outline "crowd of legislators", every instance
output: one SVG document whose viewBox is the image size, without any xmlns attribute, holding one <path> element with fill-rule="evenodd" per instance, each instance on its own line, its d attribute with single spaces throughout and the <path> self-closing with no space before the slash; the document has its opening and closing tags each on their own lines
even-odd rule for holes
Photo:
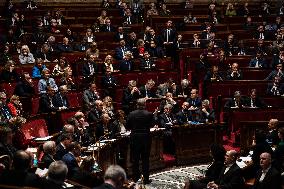
<svg viewBox="0 0 284 189">
<path fill-rule="evenodd" d="M 0 135 L 0 156 L 4 155 L 0 167 L 6 171 L 0 177 L 0 183 L 40 187 L 40 183 L 49 183 L 43 186 L 61 185 L 64 179 L 68 178 L 91 187 L 99 185 L 102 181 L 92 175 L 92 168 L 95 160 L 90 157 L 83 160 L 81 164 L 77 163 L 81 153 L 81 148 L 93 144 L 103 137 L 116 138 L 127 131 L 127 115 L 135 109 L 135 102 L 140 98 L 161 98 L 159 105 L 153 113 L 155 118 L 155 126 L 165 128 L 164 135 L 164 153 L 175 154 L 175 145 L 171 135 L 171 126 L 176 125 L 207 123 L 216 123 L 217 119 L 214 110 L 207 99 L 205 91 L 204 96 L 199 96 L 197 78 L 176 81 L 171 78 L 162 83 L 155 83 L 154 79 L 150 79 L 144 84 L 137 87 L 137 81 L 131 79 L 125 89 L 120 102 L 113 102 L 116 97 L 116 89 L 120 87 L 114 73 L 124 74 L 134 71 L 134 62 L 138 60 L 140 72 L 156 70 L 157 58 L 171 58 L 173 68 L 178 69 L 178 53 L 185 48 L 198 48 L 203 49 L 199 60 L 196 64 L 196 74 L 203 72 L 202 81 L 205 87 L 208 82 L 220 82 L 226 80 L 243 80 L 242 70 L 237 63 L 227 64 L 227 59 L 231 56 L 254 55 L 247 66 L 257 68 L 272 69 L 271 73 L 265 78 L 258 79 L 271 81 L 268 86 L 266 91 L 260 91 L 272 96 L 279 96 L 284 94 L 283 53 L 284 26 L 280 16 L 284 14 L 284 4 L 273 10 L 268 2 L 261 2 L 256 15 L 247 2 L 234 8 L 235 3 L 228 3 L 224 11 L 219 10 L 224 6 L 214 1 L 208 3 L 208 18 L 203 24 L 191 12 L 195 5 L 193 1 L 187 0 L 181 4 L 182 8 L 188 9 L 189 14 L 184 16 L 183 23 L 174 23 L 169 19 L 160 31 L 151 26 L 143 26 L 145 30 L 138 33 L 131 31 L 124 31 L 125 26 L 130 26 L 134 24 L 143 24 L 151 16 L 167 17 L 171 15 L 170 5 L 162 1 L 146 5 L 139 1 L 128 3 L 119 0 L 114 4 L 104 0 L 101 5 L 101 14 L 83 36 L 74 33 L 60 11 L 47 10 L 44 15 L 25 18 L 25 11 L 36 11 L 41 5 L 29 0 L 20 6 L 11 1 L 6 1 L 2 16 L 5 20 L 5 29 L 2 29 L 0 63 L 3 67 L 0 74 L 1 81 L 5 83 L 17 82 L 13 95 L 8 97 L 5 91 L 0 92 L 0 116 L 1 120 Z M 38 160 L 42 168 L 49 168 L 48 179 L 42 179 L 29 172 L 31 167 L 32 157 L 26 150 L 28 146 L 37 146 L 35 142 L 25 137 L 21 130 L 21 126 L 29 117 L 24 110 L 21 99 L 39 96 L 39 114 L 63 111 L 70 108 L 68 94 L 72 91 L 82 92 L 82 106 L 74 115 L 67 120 L 57 140 L 44 143 L 43 148 L 44 155 Z M 243 40 L 238 40 L 233 34 L 229 34 L 227 39 L 223 41 L 217 38 L 216 24 L 222 23 L 223 16 L 242 16 L 247 17 L 243 29 L 254 34 L 253 38 L 257 40 L 257 46 L 250 48 L 245 47 Z M 281 129 L 279 137 L 273 136 L 277 142 L 273 144 L 278 146 L 276 151 L 270 150 L 266 140 L 267 135 L 262 133 L 256 141 L 255 148 L 259 150 L 255 155 L 252 167 L 247 173 L 246 177 L 255 177 L 259 167 L 259 156 L 264 152 L 268 152 L 277 167 L 282 172 L 283 142 L 283 134 Z M 238 107 L 268 107 L 257 96 L 254 88 L 248 97 L 242 96 L 239 91 L 235 92 L 233 97 L 225 104 L 225 108 Z M 114 52 L 102 57 L 101 50 L 98 45 L 100 39 L 96 39 L 96 32 L 115 32 L 114 38 L 108 40 L 117 42 Z M 68 61 L 68 52 L 85 52 L 84 62 L 79 73 L 75 73 Z M 191 39 L 184 39 L 180 33 L 186 25 L 191 23 L 201 23 L 200 31 L 196 32 Z M 111 23 L 112 15 L 108 15 L 110 8 L 119 9 L 121 18 L 121 25 L 115 26 Z M 256 23 L 252 21 L 253 16 L 262 16 L 265 22 L 270 15 L 277 15 L 275 21 L 271 22 Z M 32 27 L 32 35 L 30 41 L 25 41 L 26 27 Z M 21 66 L 32 65 L 30 72 L 19 73 Z M 79 88 L 78 81 L 75 76 L 83 76 L 84 88 Z M 98 74 L 103 74 L 102 83 L 98 84 L 96 78 Z M 64 35 L 61 43 L 55 37 L 59 34 Z M 215 57 L 213 67 L 208 57 Z M 270 133 L 276 132 L 278 127 L 274 126 Z M 121 108 L 115 108 L 116 103 L 121 103 Z M 266 41 L 272 41 L 271 45 L 266 46 Z M 100 59 L 104 62 L 100 65 L 96 62 Z M 272 57 L 271 63 L 267 61 L 268 57 Z M 16 175 L 22 182 L 17 179 L 10 175 Z M 215 188 L 215 183 L 210 183 L 211 187 Z M 53 62 L 55 66 L 48 70 Z M 258 141 L 262 146 L 258 148 Z"/>
</svg>

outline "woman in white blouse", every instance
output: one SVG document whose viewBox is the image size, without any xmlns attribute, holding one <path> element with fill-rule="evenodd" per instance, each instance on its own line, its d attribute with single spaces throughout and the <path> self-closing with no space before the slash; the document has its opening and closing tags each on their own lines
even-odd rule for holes
<svg viewBox="0 0 284 189">
<path fill-rule="evenodd" d="M 19 56 L 19 60 L 21 64 L 34 64 L 35 62 L 35 61 L 34 57 L 32 53 L 30 53 L 29 47 L 27 45 L 23 45 L 21 48 L 21 52 Z"/>
</svg>

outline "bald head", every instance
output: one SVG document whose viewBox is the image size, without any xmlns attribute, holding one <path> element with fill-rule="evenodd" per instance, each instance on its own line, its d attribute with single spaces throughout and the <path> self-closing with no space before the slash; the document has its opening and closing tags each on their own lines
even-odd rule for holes
<svg viewBox="0 0 284 189">
<path fill-rule="evenodd" d="M 270 119 L 268 125 L 269 130 L 277 129 L 278 121 L 279 123 L 278 119 Z"/>
<path fill-rule="evenodd" d="M 263 152 L 260 156 L 260 165 L 263 170 L 264 170 L 270 167 L 271 165 L 271 154 L 266 152 L 264 154 Z"/>
<path fill-rule="evenodd" d="M 227 165 L 235 163 L 238 155 L 237 151 L 233 150 L 229 150 L 231 151 L 227 151 L 225 157 L 225 165 Z"/>
</svg>

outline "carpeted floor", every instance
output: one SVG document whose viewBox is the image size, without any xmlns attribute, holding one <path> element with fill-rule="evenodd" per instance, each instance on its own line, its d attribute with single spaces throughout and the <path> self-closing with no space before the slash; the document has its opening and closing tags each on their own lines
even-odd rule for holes
<svg viewBox="0 0 284 189">
<path fill-rule="evenodd" d="M 150 179 L 153 181 L 151 183 L 146 185 L 146 189 L 181 189 L 183 188 L 185 179 L 188 178 L 191 180 L 195 179 L 198 175 L 199 176 L 203 175 L 204 171 L 207 169 L 208 165 L 199 165 L 195 166 L 191 166 L 178 168 L 173 168 L 169 170 L 160 172 L 150 175 Z"/>
</svg>

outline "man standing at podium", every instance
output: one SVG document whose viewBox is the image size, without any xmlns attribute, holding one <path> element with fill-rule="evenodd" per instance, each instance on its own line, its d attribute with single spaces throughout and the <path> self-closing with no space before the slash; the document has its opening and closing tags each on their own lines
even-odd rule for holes
<svg viewBox="0 0 284 189">
<path fill-rule="evenodd" d="M 141 98 L 137 100 L 137 110 L 131 112 L 128 117 L 127 121 L 126 126 L 128 130 L 131 130 L 130 141 L 131 151 L 133 163 L 133 169 L 134 181 L 137 182 L 140 177 L 139 166 L 139 162 L 141 156 L 142 164 L 142 172 L 144 179 L 144 184 L 146 184 L 150 183 L 149 176 L 149 159 L 151 146 L 151 142 L 150 129 L 154 124 L 154 117 L 152 113 L 145 110 L 146 104 L 146 100 Z"/>
</svg>

